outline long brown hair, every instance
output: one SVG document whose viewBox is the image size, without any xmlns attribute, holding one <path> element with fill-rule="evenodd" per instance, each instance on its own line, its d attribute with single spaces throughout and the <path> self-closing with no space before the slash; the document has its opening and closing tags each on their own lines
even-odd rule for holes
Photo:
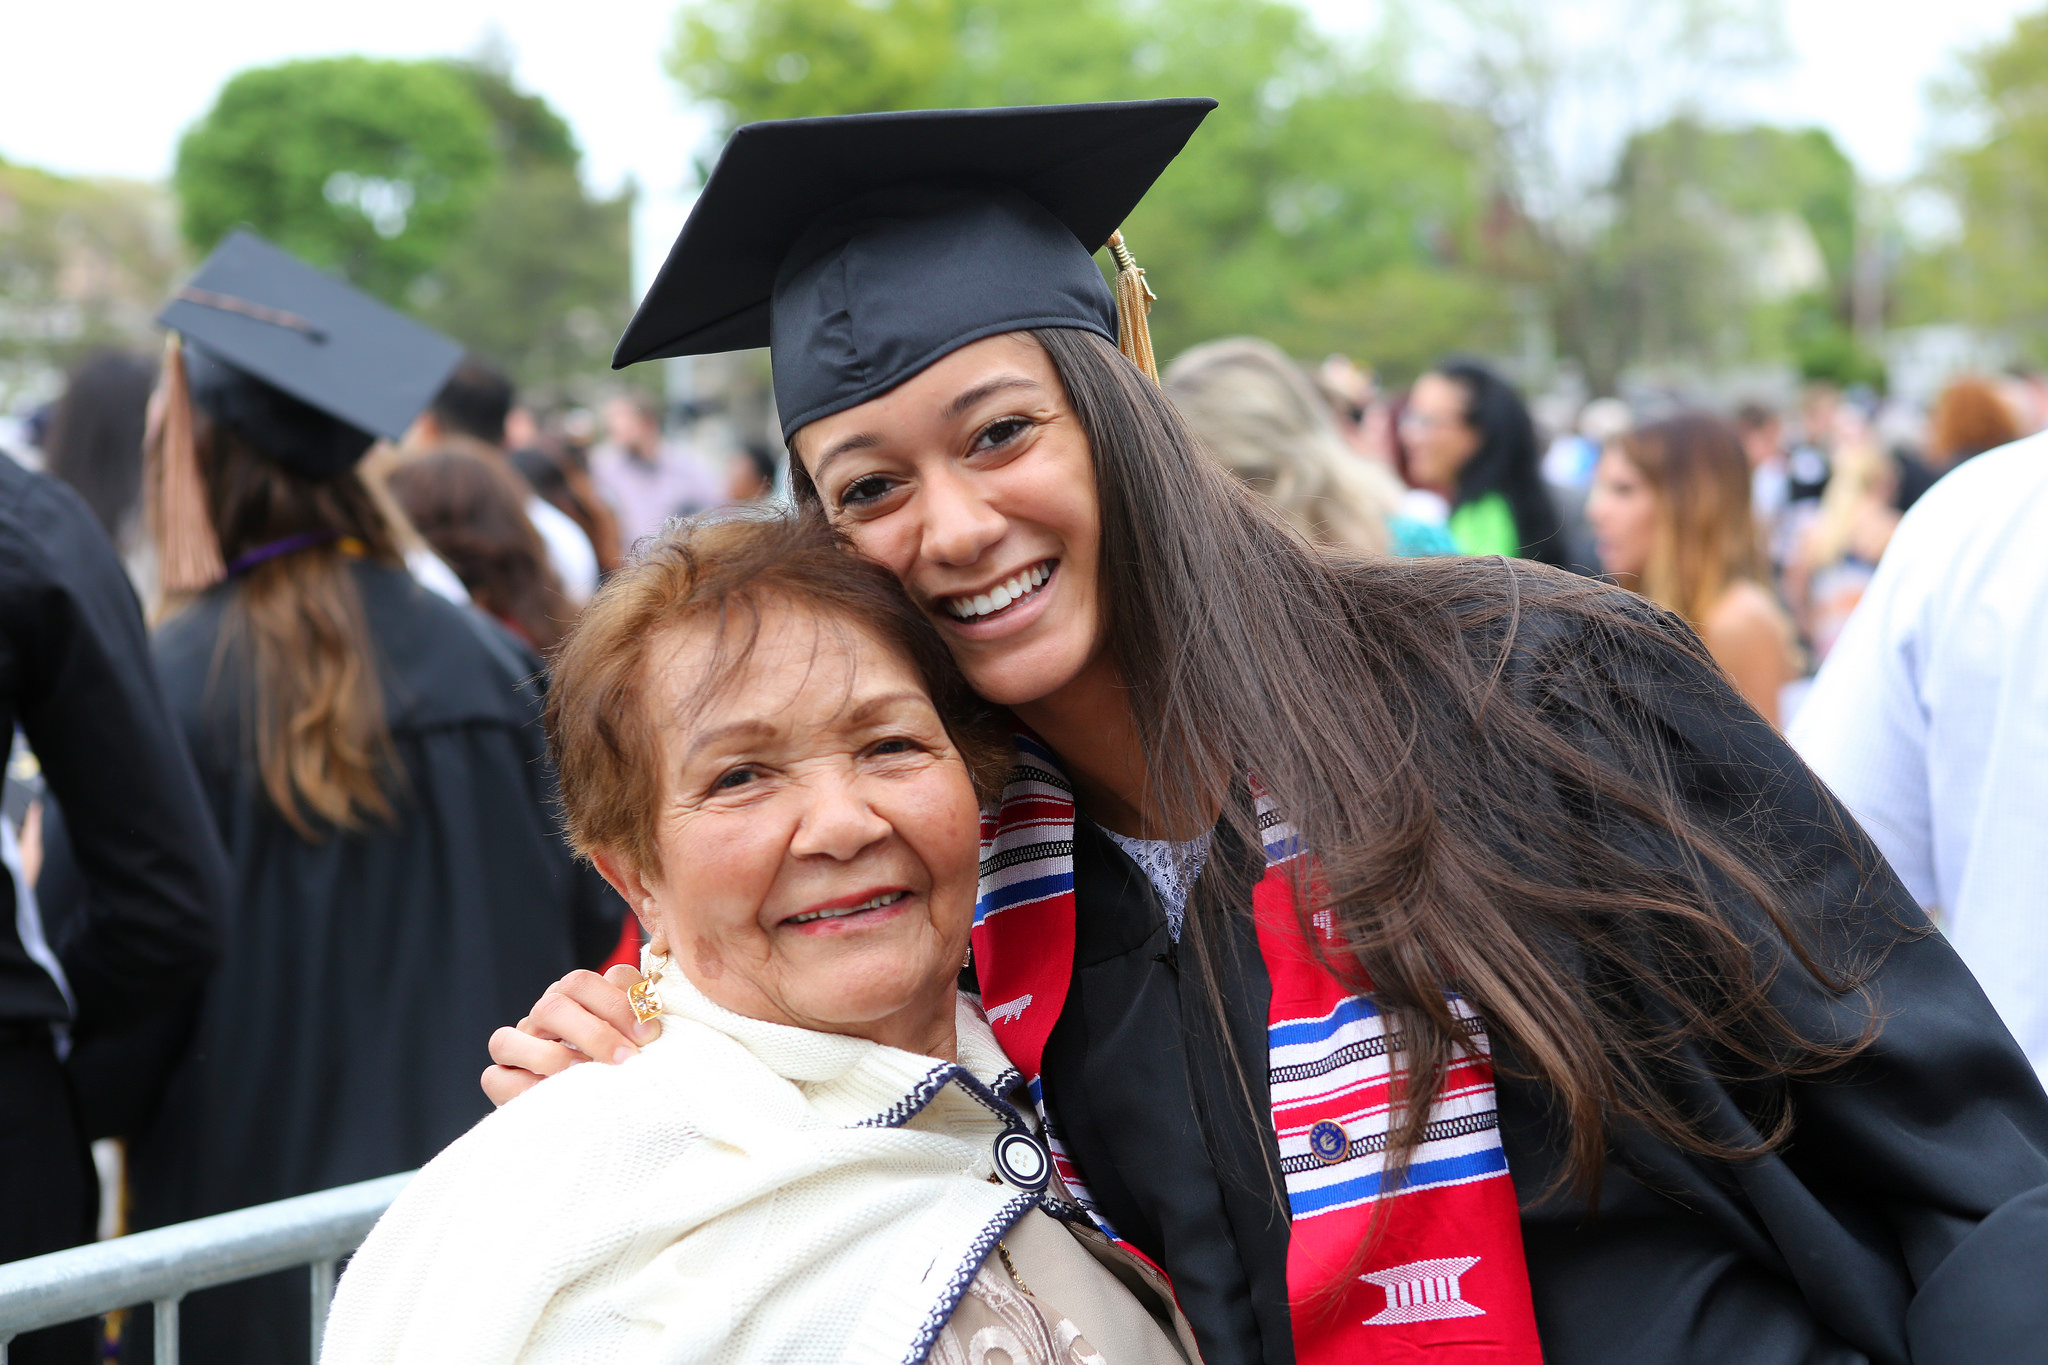
<svg viewBox="0 0 2048 1365">
<path fill-rule="evenodd" d="M 1856 976 L 1796 928 L 1782 892 L 1794 876 L 1758 821 L 1709 822 L 1690 806 L 1658 713 L 1679 673 L 1703 689 L 1725 685 L 1691 631 L 1637 597 L 1542 566 L 1499 560 L 1344 559 L 1312 548 L 1203 454 L 1170 401 L 1101 338 L 1075 330 L 1037 330 L 1093 450 L 1102 524 L 1102 582 L 1111 639 L 1146 747 L 1148 804 L 1165 828 L 1204 827 L 1220 805 L 1243 847 L 1261 846 L 1252 812 L 1227 797 L 1236 775 L 1255 772 L 1315 853 L 1317 883 L 1297 906 L 1332 908 L 1348 949 L 1327 964 L 1338 976 L 1370 989 L 1397 1036 L 1410 1076 L 1387 1156 L 1395 1184 L 1418 1143 L 1447 1066 L 1468 1047 L 1445 995 L 1456 991 L 1482 1014 L 1506 1066 L 1543 1086 L 1568 1147 L 1559 1182 L 1596 1190 L 1611 1124 L 1630 1123 L 1683 1150 L 1726 1160 L 1759 1154 L 1790 1131 L 1783 1081 L 1836 1066 L 1865 1040 L 1804 1038 L 1772 1004 L 1766 988 L 1780 966 L 1849 990 Z M 1663 1083 L 1697 1056 L 1753 1098 L 1752 1132 L 1731 1134 L 1688 1110 Z M 1187 942 L 1219 1012 L 1218 927 L 1243 907 L 1218 904 L 1204 879 L 1189 910 Z M 1762 720 L 1745 740 L 1768 763 Z M 817 493 L 793 462 L 799 497 Z"/>
<path fill-rule="evenodd" d="M 575 614 L 548 559 L 545 545 L 524 511 L 524 489 L 518 475 L 501 463 L 470 451 L 448 448 L 405 460 L 390 471 L 384 483 L 413 526 L 458 576 L 477 604 L 520 636 L 543 656 L 553 651 Z"/>
<path fill-rule="evenodd" d="M 1657 534 L 1640 584 L 1644 596 L 1682 617 L 1697 630 L 1730 586 L 1742 580 L 1763 580 L 1760 545 L 1751 509 L 1751 470 L 1735 427 L 1712 414 L 1688 413 L 1638 428 L 1618 439 L 1619 452 L 1642 476 L 1657 499 Z"/>
<path fill-rule="evenodd" d="M 253 747 L 265 794 L 287 822 L 307 839 L 393 817 L 391 788 L 401 775 L 386 718 L 376 649 L 349 561 L 353 556 L 393 565 L 401 562 L 390 526 L 354 470 L 329 479 L 307 479 L 262 456 L 232 429 L 195 412 L 195 449 L 223 562 L 297 535 L 329 535 L 336 539 L 261 562 L 215 591 L 228 593 L 215 667 L 239 667 L 244 684 L 244 735 Z"/>
</svg>

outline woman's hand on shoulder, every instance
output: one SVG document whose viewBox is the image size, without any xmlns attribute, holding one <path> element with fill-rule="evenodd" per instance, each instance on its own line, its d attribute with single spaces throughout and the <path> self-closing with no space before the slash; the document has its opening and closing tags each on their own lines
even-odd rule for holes
<svg viewBox="0 0 2048 1365">
<path fill-rule="evenodd" d="M 576 970 L 551 985 L 517 1027 L 500 1027 L 491 1037 L 488 1051 L 495 1064 L 483 1072 L 481 1085 L 493 1105 L 501 1106 L 547 1077 L 585 1061 L 621 1062 L 636 1054 L 640 1044 L 658 1036 L 658 1025 L 637 1023 L 626 992 L 643 978 L 632 966 L 620 964 L 601 976 L 588 970 Z"/>
</svg>

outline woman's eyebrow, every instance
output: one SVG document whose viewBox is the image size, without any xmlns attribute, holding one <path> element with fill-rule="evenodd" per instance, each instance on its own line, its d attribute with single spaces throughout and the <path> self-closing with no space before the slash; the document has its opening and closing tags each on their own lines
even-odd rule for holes
<svg viewBox="0 0 2048 1365">
<path fill-rule="evenodd" d="M 866 432 L 852 435 L 834 443 L 821 457 L 811 475 L 814 481 L 822 476 L 831 462 L 840 455 L 881 445 L 883 439 L 878 433 Z"/>
<path fill-rule="evenodd" d="M 964 391 L 953 399 L 943 411 L 943 416 L 949 420 L 957 418 L 976 405 L 994 394 L 1013 389 L 1027 388 L 1037 390 L 1042 388 L 1036 381 L 1022 375 L 997 375 Z"/>
<path fill-rule="evenodd" d="M 743 720 L 716 726 L 693 735 L 682 760 L 685 766 L 707 747 L 734 739 L 761 738 L 770 737 L 777 733 L 777 727 L 763 720 Z"/>
<path fill-rule="evenodd" d="M 931 699 L 929 694 L 921 690 L 907 689 L 863 699 L 845 714 L 844 723 L 855 726 L 868 722 L 879 714 L 905 705 L 931 707 Z"/>
</svg>

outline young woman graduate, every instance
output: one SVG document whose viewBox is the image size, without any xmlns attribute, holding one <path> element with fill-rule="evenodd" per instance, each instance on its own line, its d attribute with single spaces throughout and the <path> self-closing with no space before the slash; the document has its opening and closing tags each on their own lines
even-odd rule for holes
<svg viewBox="0 0 2048 1365">
<path fill-rule="evenodd" d="M 173 332 L 150 478 L 162 584 L 173 610 L 154 638 L 156 662 L 234 872 L 217 972 L 190 1014 L 190 1042 L 161 1096 L 129 1095 L 134 1225 L 150 1228 L 418 1166 L 477 1120 L 483 1107 L 465 1098 L 475 1056 L 458 1031 L 480 1031 L 576 964 L 599 964 L 618 935 L 619 901 L 573 861 L 555 826 L 531 656 L 478 612 L 450 604 L 414 582 L 394 545 L 394 523 L 355 472 L 377 435 L 401 434 L 462 354 L 455 345 L 247 233 L 226 240 L 162 314 Z M 193 1295 L 184 1307 L 184 1358 L 220 1362 L 306 1360 L 311 1336 L 302 1272 Z"/>
<path fill-rule="evenodd" d="M 1204 456 L 1152 379 L 1144 280 L 1112 232 L 1212 105 L 1211 101 L 873 115 L 754 125 L 734 134 L 616 361 L 768 344 L 798 494 L 902 580 L 980 694 L 1019 722 L 1017 768 L 988 822 L 972 964 L 990 1020 L 1046 1117 L 1059 1166 L 1103 1228 L 1166 1271 L 1209 1363 L 1372 1360 L 1656 1365 L 1965 1359 L 2040 1308 L 2039 1210 L 1983 1221 L 2048 1179 L 2048 1098 L 1971 978 L 1839 806 L 1728 683 L 1684 624 L 1640 599 L 1525 562 L 1343 559 L 1306 546 Z M 485 1086 L 499 1099 L 582 1056 L 617 1057 L 634 1027 L 619 986 L 584 974 L 550 991 L 520 1031 L 500 1029 Z M 1119 268 L 1107 284 L 1090 255 L 1108 239 Z"/>
</svg>

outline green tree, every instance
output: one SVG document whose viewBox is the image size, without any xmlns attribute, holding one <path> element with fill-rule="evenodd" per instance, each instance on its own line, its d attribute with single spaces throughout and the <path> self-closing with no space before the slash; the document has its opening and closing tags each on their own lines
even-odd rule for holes
<svg viewBox="0 0 2048 1365">
<path fill-rule="evenodd" d="M 241 72 L 226 84 L 211 110 L 181 140 L 172 182 L 182 204 L 184 235 L 202 253 L 238 224 L 247 224 L 292 252 L 394 302 L 441 261 L 464 230 L 500 165 L 491 116 L 469 80 L 447 63 L 390 61 L 347 57 L 293 62 Z"/>
<path fill-rule="evenodd" d="M 2048 8 L 2018 19 L 2004 38 L 1967 55 L 1942 97 L 1955 125 L 1973 134 L 1946 147 L 1933 161 L 1928 182 L 1950 199 L 1960 224 L 1955 237 L 1908 263 L 1906 283 L 1908 312 L 1922 319 L 1956 317 L 2006 330 L 2038 360 L 2048 360 L 2048 237 L 2041 229 L 2048 220 Z"/>
<path fill-rule="evenodd" d="M 1807 372 L 1842 379 L 1857 357 L 1847 324 L 1855 245 L 1857 181 L 1853 165 L 1824 130 L 1757 126 L 1722 128 L 1682 115 L 1628 139 L 1606 193 L 1612 216 L 1575 264 L 1575 305 L 1585 310 L 1577 331 L 1580 348 L 1603 379 L 1631 361 L 1713 368 L 1755 357 L 1795 360 Z"/>
<path fill-rule="evenodd" d="M 581 181 L 581 154 L 567 124 L 542 98 L 519 89 L 506 68 L 492 60 L 399 62 L 347 57 L 248 70 L 228 81 L 210 112 L 182 141 L 174 181 L 183 206 L 184 233 L 196 251 L 205 252 L 235 225 L 245 223 L 316 265 L 335 270 L 508 369 L 521 385 L 548 399 L 605 370 L 608 351 L 630 311 L 630 188 L 609 198 L 590 195 Z"/>
<path fill-rule="evenodd" d="M 1255 332 L 1305 356 L 1337 348 L 1410 372 L 1450 348 L 1504 339 L 1510 310 L 1493 280 L 1504 259 L 1499 233 L 1488 234 L 1490 131 L 1465 111 L 1407 93 L 1384 55 L 1334 42 L 1289 0 L 1075 0 L 1056 6 L 1029 0 L 696 0 L 682 11 L 669 65 L 686 93 L 715 105 L 724 129 L 758 119 L 905 108 L 975 106 L 1209 94 L 1221 105 L 1128 223 L 1126 232 L 1160 299 L 1152 321 L 1163 354 L 1222 333 Z"/>
<path fill-rule="evenodd" d="M 566 123 L 538 96 L 518 90 L 507 71 L 487 61 L 450 64 L 488 112 L 500 169 L 479 199 L 468 223 L 447 247 L 439 263 L 409 289 L 409 302 L 422 318 L 508 370 L 533 401 L 556 401 L 607 372 L 610 349 L 631 314 L 631 187 L 609 198 L 590 195 L 581 181 L 581 154 Z"/>
<path fill-rule="evenodd" d="M 92 349 L 114 345 L 150 355 L 161 342 L 151 320 L 182 264 L 169 200 L 159 187 L 135 182 L 69 178 L 0 160 L 0 412 L 55 395 L 65 370 Z"/>
</svg>

